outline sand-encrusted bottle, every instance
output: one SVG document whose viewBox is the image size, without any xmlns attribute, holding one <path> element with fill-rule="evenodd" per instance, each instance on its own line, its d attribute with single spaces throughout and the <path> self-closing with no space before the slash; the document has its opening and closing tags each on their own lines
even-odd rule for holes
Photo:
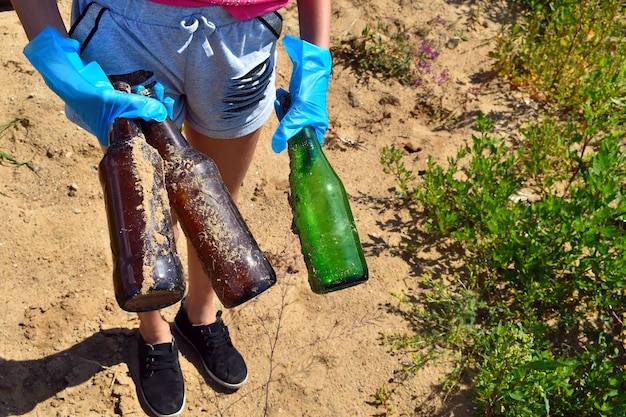
<svg viewBox="0 0 626 417">
<path fill-rule="evenodd" d="M 137 119 L 117 118 L 111 125 L 109 136 L 109 146 L 99 164 L 99 177 L 103 190 L 112 251 L 114 288 L 116 300 L 122 309 L 135 312 L 150 311 L 174 304 L 183 297 L 185 289 L 185 278 L 181 262 L 176 251 L 171 214 L 165 185 L 162 159 L 156 150 L 146 142 Z M 121 90 L 128 89 L 128 84 L 116 83 L 115 88 Z"/>
<path fill-rule="evenodd" d="M 275 284 L 276 278 L 275 272 L 253 237 L 229 193 L 213 160 L 195 149 L 188 143 L 171 119 L 167 118 L 164 122 L 151 121 L 140 121 L 148 143 L 155 147 L 164 160 L 166 183 L 169 199 L 182 229 L 194 247 L 206 273 L 212 281 L 213 288 L 224 307 L 229 308 L 239 305 L 251 299 Z"/>
</svg>

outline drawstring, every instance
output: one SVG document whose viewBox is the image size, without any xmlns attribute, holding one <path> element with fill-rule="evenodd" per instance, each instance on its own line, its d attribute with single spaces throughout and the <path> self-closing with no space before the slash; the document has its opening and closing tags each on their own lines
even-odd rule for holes
<svg viewBox="0 0 626 417">
<path fill-rule="evenodd" d="M 195 33 L 200 29 L 204 38 L 202 45 L 205 52 L 208 57 L 212 56 L 213 52 L 208 40 L 207 36 L 211 34 L 215 31 L 216 27 L 213 23 L 209 22 L 203 15 L 193 15 L 180 22 L 180 26 L 183 31 L 189 33 L 189 37 L 183 46 L 176 51 L 180 54 L 185 51 L 193 39 Z"/>
</svg>

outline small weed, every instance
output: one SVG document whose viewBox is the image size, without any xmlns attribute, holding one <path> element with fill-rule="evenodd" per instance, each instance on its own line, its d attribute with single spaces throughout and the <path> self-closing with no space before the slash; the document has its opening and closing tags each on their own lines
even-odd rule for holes
<svg viewBox="0 0 626 417">
<path fill-rule="evenodd" d="M 353 68 L 358 77 L 365 79 L 373 77 L 383 80 L 394 80 L 404 85 L 419 87 L 416 99 L 416 113 L 424 114 L 433 121 L 450 120 L 454 115 L 446 103 L 446 91 L 449 87 L 451 79 L 449 71 L 445 68 L 441 68 L 437 61 L 441 54 L 442 47 L 436 39 L 443 39 L 441 32 L 447 31 L 452 27 L 438 15 L 421 26 L 409 25 L 396 21 L 392 24 L 377 23 L 375 27 L 367 25 L 359 36 L 351 36 L 340 40 L 331 49 L 336 63 L 342 63 Z M 463 33 L 455 32 L 450 39 L 460 42 L 468 39 Z M 428 37 L 431 30 L 437 30 L 437 36 Z"/>
<path fill-rule="evenodd" d="M 378 317 L 367 314 L 361 317 L 356 318 L 353 322 L 343 325 L 339 322 L 335 322 L 324 337 L 304 342 L 300 345 L 282 355 L 278 355 L 285 334 L 284 323 L 293 300 L 291 293 L 295 283 L 286 276 L 298 273 L 297 261 L 299 244 L 295 235 L 290 235 L 281 252 L 268 254 L 277 270 L 279 277 L 277 286 L 280 292 L 278 302 L 275 308 L 269 309 L 265 308 L 261 311 L 255 307 L 258 300 L 253 301 L 254 312 L 261 326 L 269 348 L 268 363 L 269 371 L 262 388 L 264 396 L 263 416 L 268 416 L 270 412 L 270 394 L 272 385 L 279 379 L 275 376 L 278 369 L 290 359 L 317 345 L 347 338 L 356 331 L 377 321 Z"/>
<path fill-rule="evenodd" d="M 395 79 L 404 84 L 417 84 L 413 62 L 413 58 L 416 48 L 415 41 L 410 28 L 403 24 L 399 23 L 392 25 L 379 22 L 375 28 L 366 25 L 360 36 L 355 36 L 342 40 L 332 48 L 333 56 L 337 59 L 344 62 L 355 69 L 358 75 L 363 76 L 369 74 L 383 78 Z"/>
<path fill-rule="evenodd" d="M 0 151 L 0 162 L 5 161 L 11 164 L 16 166 L 20 166 L 24 165 L 34 172 L 36 172 L 35 168 L 33 167 L 31 163 L 34 157 L 26 161 L 20 161 L 11 155 L 1 150 Z M 19 123 L 25 124 L 25 119 L 15 119 L 11 121 L 0 126 L 0 138 L 2 137 L 6 130 L 14 126 Z"/>
<path fill-rule="evenodd" d="M 376 407 L 381 407 L 385 409 L 384 413 L 380 416 L 392 416 L 395 411 L 393 406 L 391 403 L 392 394 L 393 394 L 391 390 L 387 389 L 384 384 L 377 389 L 375 394 L 372 395 L 373 403 Z"/>
<path fill-rule="evenodd" d="M 429 30 L 415 26 L 409 26 L 397 21 L 392 25 L 379 22 L 376 27 L 366 26 L 360 36 L 353 36 L 340 40 L 332 49 L 333 55 L 336 60 L 354 68 L 358 76 L 362 77 L 373 76 L 382 79 L 393 79 L 405 85 L 425 85 L 431 83 L 440 86 L 448 82 L 450 77 L 446 70 L 438 70 L 433 66 L 440 55 L 439 45 L 425 37 Z M 438 16 L 427 23 L 428 27 L 446 26 L 448 25 Z"/>
<path fill-rule="evenodd" d="M 380 161 L 383 166 L 384 173 L 392 175 L 398 183 L 401 191 L 398 194 L 400 198 L 407 198 L 414 192 L 410 187 L 411 183 L 416 179 L 412 172 L 407 169 L 402 161 L 403 152 L 393 146 L 384 146 L 382 150 Z"/>
</svg>

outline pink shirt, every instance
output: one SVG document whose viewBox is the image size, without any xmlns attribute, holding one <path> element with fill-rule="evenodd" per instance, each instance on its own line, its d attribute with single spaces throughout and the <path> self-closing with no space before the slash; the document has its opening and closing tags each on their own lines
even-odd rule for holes
<svg viewBox="0 0 626 417">
<path fill-rule="evenodd" d="M 193 7 L 216 6 L 221 6 L 225 9 L 237 20 L 244 20 L 254 18 L 277 10 L 288 4 L 292 0 L 148 0 L 153 2 L 172 6 Z"/>
</svg>

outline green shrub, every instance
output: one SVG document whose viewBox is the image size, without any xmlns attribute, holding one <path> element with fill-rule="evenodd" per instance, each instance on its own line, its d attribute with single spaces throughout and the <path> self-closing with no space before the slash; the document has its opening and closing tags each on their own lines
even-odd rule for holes
<svg viewBox="0 0 626 417">
<path fill-rule="evenodd" d="M 422 279 L 423 292 L 399 296 L 400 308 L 407 308 L 418 332 L 412 334 L 383 335 L 383 341 L 396 350 L 409 347 L 417 352 L 407 370 L 416 372 L 425 362 L 445 356 L 456 362 L 443 387 L 448 390 L 466 375 L 476 391 L 477 415 L 518 417 L 551 416 L 614 416 L 626 413 L 625 338 L 623 320 L 626 315 L 626 155 L 623 143 L 625 138 L 626 56 L 621 1 L 564 1 L 530 1 L 521 21 L 500 36 L 495 53 L 500 73 L 539 101 L 543 110 L 538 121 L 520 129 L 521 139 L 514 142 L 490 136 L 491 122 L 486 115 L 478 114 L 476 135 L 442 166 L 429 161 L 419 183 L 402 162 L 402 152 L 392 146 L 384 148 L 380 158 L 385 172 L 394 176 L 400 185 L 399 196 L 425 216 L 425 231 L 464 254 L 468 272 L 454 279 L 443 277 Z"/>
<path fill-rule="evenodd" d="M 592 416 L 603 410 L 615 411 L 626 405 L 626 397 L 617 395 L 626 387 L 617 349 L 623 341 L 620 317 L 624 316 L 626 278 L 625 233 L 622 222 L 625 211 L 626 158 L 616 137 L 607 136 L 568 184 L 567 195 L 556 195 L 545 190 L 539 191 L 534 201 L 511 199 L 523 184 L 528 161 L 523 149 L 511 150 L 484 132 L 449 160 L 446 170 L 430 162 L 421 187 L 416 187 L 409 197 L 427 213 L 427 230 L 454 242 L 464 250 L 470 274 L 452 282 L 423 279 L 425 291 L 420 298 L 400 297 L 402 302 L 409 305 L 420 330 L 417 334 L 385 336 L 384 341 L 395 348 L 423 346 L 406 370 L 416 371 L 427 361 L 441 357 L 443 351 L 452 352 L 458 364 L 443 387 L 453 387 L 462 374 L 472 374 L 477 393 L 476 402 L 487 415 L 500 416 L 566 415 L 572 403 Z M 605 386 L 606 392 L 599 397 L 600 385 L 590 391 L 589 379 L 596 372 L 604 376 L 593 378 Z M 572 339 L 595 340 L 601 335 L 603 342 L 572 343 Z M 549 173 L 544 173 L 544 183 L 551 183 Z M 516 361 L 503 360 L 502 355 L 516 357 Z M 516 353 L 509 355 L 506 350 L 514 349 Z"/>
<path fill-rule="evenodd" d="M 531 6 L 524 10 L 520 19 L 512 23 L 498 39 L 493 55 L 498 59 L 497 68 L 500 75 L 508 78 L 514 86 L 524 90 L 533 98 L 556 112 L 579 112 L 586 103 L 602 101 L 602 97 L 617 97 L 613 93 L 623 90 L 623 85 L 615 84 L 616 76 L 621 78 L 625 48 L 624 39 L 624 3 L 620 0 L 575 0 L 545 1 L 525 1 Z"/>
</svg>

